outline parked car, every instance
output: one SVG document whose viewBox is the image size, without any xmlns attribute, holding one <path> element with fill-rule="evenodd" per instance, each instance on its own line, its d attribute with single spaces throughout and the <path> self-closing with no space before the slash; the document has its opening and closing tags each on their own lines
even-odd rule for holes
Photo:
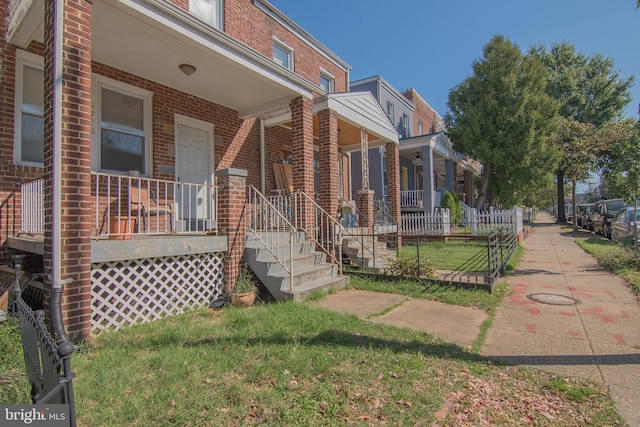
<svg viewBox="0 0 640 427">
<path fill-rule="evenodd" d="M 565 215 L 566 221 L 571 223 L 573 220 L 573 205 L 571 204 L 565 204 Z"/>
<path fill-rule="evenodd" d="M 619 199 L 602 200 L 595 203 L 593 217 L 592 215 L 593 231 L 597 234 L 603 234 L 606 238 L 611 238 L 611 223 L 614 217 L 620 209 L 621 209 L 629 205 L 621 198 Z"/>
<path fill-rule="evenodd" d="M 583 228 L 591 230 L 592 228 L 591 217 L 594 211 L 595 203 L 589 203 L 587 204 L 583 204 L 579 206 L 578 211 L 578 215 L 577 219 L 578 225 Z"/>
<path fill-rule="evenodd" d="M 640 219 L 640 208 L 634 213 L 634 206 L 623 208 L 617 213 L 612 222 L 611 231 L 611 240 L 627 245 L 633 244 L 634 238 L 634 227 L 638 227 L 638 222 Z"/>
</svg>

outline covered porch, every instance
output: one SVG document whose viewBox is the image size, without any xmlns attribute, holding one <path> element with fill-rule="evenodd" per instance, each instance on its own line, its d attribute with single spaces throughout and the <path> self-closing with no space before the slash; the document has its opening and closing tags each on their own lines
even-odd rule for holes
<svg viewBox="0 0 640 427">
<path fill-rule="evenodd" d="M 462 203 L 472 206 L 474 198 L 473 177 L 480 173 L 480 167 L 477 162 L 454 151 L 452 144 L 444 132 L 404 139 L 400 143 L 400 164 L 401 208 L 403 212 L 420 212 L 433 213 L 434 209 L 440 206 L 440 201 L 445 191 L 457 194 Z"/>
</svg>

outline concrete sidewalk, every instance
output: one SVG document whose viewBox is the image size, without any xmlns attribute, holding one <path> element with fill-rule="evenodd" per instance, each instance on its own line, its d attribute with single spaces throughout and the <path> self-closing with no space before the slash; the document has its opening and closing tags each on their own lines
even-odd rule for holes
<svg viewBox="0 0 640 427">
<path fill-rule="evenodd" d="M 584 378 L 606 384 L 609 388 L 620 413 L 631 426 L 640 426 L 640 341 L 640 305 L 621 279 L 601 268 L 593 257 L 585 253 L 575 242 L 575 234 L 564 232 L 547 214 L 539 214 L 524 245 L 525 251 L 516 271 L 506 280 L 514 293 L 501 304 L 482 351 L 483 355 L 564 375 Z M 346 290 L 314 302 L 313 305 L 352 314 L 371 321 L 422 330 L 463 347 L 469 347 L 478 335 L 480 326 L 487 317 L 484 311 L 394 295 L 355 290 Z"/>
<path fill-rule="evenodd" d="M 550 216 L 540 213 L 525 243 L 525 251 L 516 271 L 506 279 L 514 294 L 501 303 L 482 351 L 483 355 L 498 358 L 514 364 L 526 365 L 563 375 L 579 377 L 607 384 L 620 412 L 631 426 L 640 426 L 640 324 L 640 305 L 622 280 L 599 266 L 594 258 L 583 251 L 575 242 L 575 234 L 563 232 Z"/>
</svg>

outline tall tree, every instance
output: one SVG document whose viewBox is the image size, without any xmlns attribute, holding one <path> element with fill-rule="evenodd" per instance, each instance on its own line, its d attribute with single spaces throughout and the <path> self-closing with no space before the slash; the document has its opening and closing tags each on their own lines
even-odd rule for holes
<svg viewBox="0 0 640 427">
<path fill-rule="evenodd" d="M 539 57 L 548 70 L 547 92 L 560 103 L 559 115 L 580 123 L 589 123 L 599 128 L 611 120 L 621 118 L 624 107 L 630 102 L 631 96 L 629 91 L 633 83 L 633 76 L 626 79 L 620 76 L 620 72 L 614 69 L 614 63 L 612 59 L 598 54 L 588 57 L 584 54 L 576 51 L 575 47 L 568 43 L 564 42 L 552 45 L 548 51 L 542 44 L 532 48 L 530 52 Z M 565 219 L 564 204 L 564 182 L 567 169 L 570 165 L 566 160 L 560 163 L 556 173 L 558 195 L 557 199 L 558 207 L 558 221 L 562 223 Z M 577 146 L 572 149 L 577 150 L 581 147 Z"/>
<path fill-rule="evenodd" d="M 589 123 L 582 123 L 570 118 L 559 116 L 557 119 L 559 123 L 558 128 L 551 139 L 562 151 L 562 159 L 560 163 L 563 173 L 570 181 L 572 185 L 572 200 L 573 212 L 577 213 L 576 198 L 576 183 L 585 180 L 588 176 L 590 171 L 596 162 L 597 156 L 601 149 L 599 142 L 601 141 L 596 136 L 596 129 L 594 125 Z M 577 230 L 577 215 L 573 215 L 573 224 L 574 230 Z"/>
<path fill-rule="evenodd" d="M 546 70 L 535 55 L 523 55 L 519 48 L 506 38 L 498 35 L 492 38 L 483 49 L 483 57 L 473 62 L 473 74 L 450 91 L 448 105 L 450 110 L 445 119 L 456 150 L 482 162 L 483 166 L 482 177 L 476 207 L 482 206 L 489 192 L 504 205 L 520 203 L 535 189 L 548 182 L 549 172 L 555 169 L 557 161 L 557 151 L 546 142 L 547 137 L 552 131 L 557 108 L 556 102 L 546 94 Z"/>
</svg>

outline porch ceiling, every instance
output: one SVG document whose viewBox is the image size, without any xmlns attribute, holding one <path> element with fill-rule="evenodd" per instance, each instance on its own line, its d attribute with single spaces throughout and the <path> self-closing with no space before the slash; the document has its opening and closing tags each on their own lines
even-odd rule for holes
<svg viewBox="0 0 640 427">
<path fill-rule="evenodd" d="M 220 31 L 209 26 L 197 18 L 167 2 L 151 0 L 108 0 L 92 2 L 92 60 L 236 110 L 240 118 L 244 118 L 286 108 L 292 98 L 299 96 L 311 97 L 313 86 L 293 73 L 236 41 Z M 32 40 L 43 41 L 43 0 L 34 0 L 30 13 L 26 15 L 24 24 L 12 36 L 12 42 L 24 46 Z M 195 66 L 196 72 L 189 76 L 182 73 L 178 65 L 187 63 Z"/>
</svg>

